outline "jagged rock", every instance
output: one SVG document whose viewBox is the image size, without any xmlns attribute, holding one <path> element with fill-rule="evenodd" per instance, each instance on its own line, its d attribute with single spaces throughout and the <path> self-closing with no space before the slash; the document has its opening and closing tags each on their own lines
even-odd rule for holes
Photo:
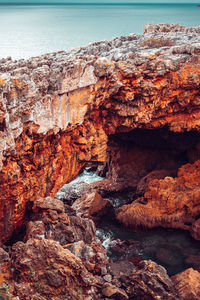
<svg viewBox="0 0 200 300">
<path fill-rule="evenodd" d="M 27 224 L 26 231 L 25 241 L 31 238 L 38 239 L 44 239 L 42 238 L 51 239 L 57 241 L 62 245 L 69 243 L 74 241 L 74 237 L 72 229 L 70 226 L 70 220 L 68 214 L 64 212 L 64 205 L 62 201 L 51 197 L 41 198 L 34 203 L 32 220 Z"/>
<path fill-rule="evenodd" d="M 94 220 L 98 219 L 102 216 L 106 214 L 108 214 L 112 207 L 110 203 L 107 199 L 103 199 L 100 194 L 96 192 L 92 192 L 84 195 L 73 203 L 72 208 L 76 211 L 76 215 L 81 217 L 84 218 L 90 218 Z"/>
<path fill-rule="evenodd" d="M 70 205 L 76 200 L 81 197 L 88 192 L 90 192 L 91 188 L 91 185 L 87 183 L 83 182 L 79 182 L 78 184 L 76 183 L 72 184 L 72 183 L 64 185 L 59 191 L 56 195 L 56 198 L 62 199 L 64 202 Z"/>
<path fill-rule="evenodd" d="M 49 210 L 54 210 L 59 213 L 61 213 L 65 211 L 63 202 L 62 201 L 55 198 L 49 197 L 45 197 L 47 198 L 40 198 L 35 201 L 33 206 L 33 210 L 35 213 L 39 210 L 46 210 L 51 209 Z"/>
<path fill-rule="evenodd" d="M 100 242 L 94 241 L 89 245 L 86 244 L 82 241 L 80 241 L 66 246 L 75 256 L 79 257 L 82 261 L 82 262 L 87 269 L 89 271 L 93 273 L 94 274 L 102 275 L 102 271 L 103 269 L 106 273 L 107 272 L 108 260 L 105 250 Z"/>
<path fill-rule="evenodd" d="M 190 232 L 194 239 L 199 240 L 200 240 L 200 219 L 197 219 L 192 225 L 190 231 Z"/>
<path fill-rule="evenodd" d="M 197 271 L 191 268 L 182 272 L 171 277 L 171 279 L 180 295 L 184 300 L 195 300 L 200 298 L 200 273 Z"/>
<path fill-rule="evenodd" d="M 69 249 L 75 256 L 80 258 L 81 259 L 87 260 L 89 261 L 95 255 L 93 250 L 91 246 L 86 245 L 83 241 L 78 241 L 80 242 L 76 242 L 68 246 L 67 249 Z"/>
<path fill-rule="evenodd" d="M 33 289 L 35 288 L 31 286 L 26 284 L 20 283 L 21 284 L 15 283 L 14 288 L 14 293 L 18 295 L 16 298 L 16 300 L 26 299 L 29 300 L 46 300 L 46 297 L 41 296 L 41 295 Z M 15 299 L 14 297 L 13 299 Z"/>
<path fill-rule="evenodd" d="M 20 285 L 21 282 L 22 284 L 26 283 L 29 293 L 33 295 L 37 292 L 46 299 L 46 297 L 60 297 L 60 299 L 67 295 L 75 299 L 85 299 L 91 291 L 91 289 L 96 283 L 95 277 L 90 274 L 84 266 L 79 258 L 78 258 L 68 250 L 63 248 L 60 244 L 54 241 L 45 239 L 40 240 L 30 239 L 25 244 L 21 242 L 16 243 L 12 248 L 12 267 L 14 270 L 15 277 Z"/>
<path fill-rule="evenodd" d="M 71 216 L 70 219 L 70 226 L 71 226 L 74 237 L 74 240 L 77 241 L 83 240 L 86 244 L 91 244 L 92 242 L 96 237 L 96 229 L 94 224 L 92 220 L 88 219 L 84 219 L 77 216 Z"/>
<path fill-rule="evenodd" d="M 74 242 L 83 241 L 87 244 L 91 244 L 96 238 L 96 229 L 94 224 L 92 220 L 85 218 L 84 219 L 78 216 L 70 216 L 66 213 L 63 212 L 64 208 L 64 205 L 62 201 L 51 197 L 48 197 L 43 199 L 41 198 L 35 202 L 33 209 L 33 213 L 32 220 L 27 224 L 25 240 L 26 241 L 31 238 L 38 239 L 44 239 L 42 238 L 51 239 L 57 241 L 62 245 Z"/>
<path fill-rule="evenodd" d="M 0 263 L 3 262 L 5 262 L 9 260 L 9 256 L 8 252 L 7 252 L 2 248 L 0 248 Z"/>
<path fill-rule="evenodd" d="M 127 260 L 118 260 L 120 261 L 110 263 L 110 271 L 113 276 L 117 278 L 119 278 L 123 275 L 129 276 L 132 273 L 134 266 L 132 263 Z"/>
<path fill-rule="evenodd" d="M 178 23 L 176 24 L 145 24 L 143 28 L 143 30 L 144 34 L 155 33 L 165 32 L 163 33 L 171 32 L 176 32 L 195 33 L 200 33 L 200 28 L 198 27 L 194 27 L 188 28 L 185 26 L 179 25 Z"/>
<path fill-rule="evenodd" d="M 145 30 L 150 34 L 138 35 L 132 34 L 126 37 L 121 37 L 108 41 L 95 42 L 87 46 L 75 49 L 67 53 L 63 52 L 54 53 L 25 60 L 13 61 L 9 59 L 0 60 L 0 204 L 1 219 L 0 226 L 0 236 L 3 242 L 10 238 L 14 230 L 21 227 L 25 213 L 31 202 L 36 200 L 40 197 L 54 196 L 64 183 L 68 182 L 75 178 L 86 163 L 91 161 L 103 164 L 106 160 L 106 152 L 108 148 L 108 139 L 113 134 L 127 132 L 137 128 L 150 129 L 157 129 L 165 126 L 169 131 L 178 132 L 199 130 L 199 86 L 200 82 L 199 53 L 200 46 L 199 28 L 185 29 L 178 25 L 170 26 L 159 25 Z M 154 38 L 154 44 L 147 42 L 149 38 Z M 163 40 L 169 42 L 164 45 Z M 148 174 L 141 174 L 142 178 Z"/>
<path fill-rule="evenodd" d="M 25 239 L 27 240 L 32 238 L 39 239 L 45 238 L 45 226 L 43 222 L 41 221 L 37 221 L 33 222 L 31 221 L 27 224 L 26 231 L 26 235 Z"/>
<path fill-rule="evenodd" d="M 156 179 L 150 182 L 147 190 L 143 198 L 139 199 L 131 204 L 122 206 L 118 211 L 117 218 L 126 225 L 133 226 L 137 226 L 139 225 L 151 228 L 157 226 L 177 228 L 181 228 L 189 230 L 192 223 L 195 222 L 195 216 L 199 215 L 200 208 L 198 204 L 200 195 L 200 179 L 199 175 L 200 169 L 200 159 L 193 164 L 187 164 L 181 167 L 178 172 L 178 176 L 175 178 L 169 177 L 159 180 Z"/>
<path fill-rule="evenodd" d="M 179 295 L 174 287 L 172 282 L 168 276 L 165 269 L 159 265 L 151 261 L 141 261 L 138 266 L 133 269 L 131 274 L 127 275 L 123 275 L 121 279 L 122 283 L 122 286 L 126 291 L 129 297 L 128 299 L 147 299 L 145 300 L 152 299 L 180 299 Z"/>
<path fill-rule="evenodd" d="M 109 283 L 108 283 L 106 284 L 105 284 L 103 288 L 102 293 L 105 297 L 117 299 L 122 300 L 129 299 L 127 295 L 124 290 L 120 289 L 113 285 Z"/>
<path fill-rule="evenodd" d="M 154 170 L 142 178 L 139 182 L 137 186 L 136 194 L 137 193 L 139 195 L 144 195 L 151 180 L 152 181 L 154 179 L 162 179 L 168 176 L 170 176 L 175 175 L 173 171 L 167 170 Z"/>
</svg>

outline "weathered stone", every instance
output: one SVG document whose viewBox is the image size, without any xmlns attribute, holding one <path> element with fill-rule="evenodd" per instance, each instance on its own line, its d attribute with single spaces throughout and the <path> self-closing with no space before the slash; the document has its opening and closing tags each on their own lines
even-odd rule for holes
<svg viewBox="0 0 200 300">
<path fill-rule="evenodd" d="M 125 289 L 130 299 L 170 299 L 180 299 L 179 295 L 174 287 L 172 282 L 168 276 L 165 269 L 159 265 L 149 260 L 150 261 L 143 261 L 139 263 L 138 267 L 135 267 L 130 275 L 125 275 L 120 279 L 123 281 L 122 285 Z"/>
<path fill-rule="evenodd" d="M 45 226 L 43 222 L 41 221 L 37 221 L 33 222 L 31 221 L 27 224 L 26 231 L 26 237 L 25 239 L 27 240 L 32 238 L 39 239 L 45 238 Z"/>
<path fill-rule="evenodd" d="M 139 226 L 137 225 L 145 226 L 150 228 L 158 226 L 167 227 L 190 229 L 190 224 L 195 222 L 195 216 L 199 215 L 200 209 L 199 205 L 200 189 L 200 179 L 199 175 L 200 169 L 200 159 L 193 164 L 187 164 L 181 167 L 178 172 L 178 176 L 176 178 L 166 177 L 160 180 L 156 179 L 151 181 L 143 198 L 139 199 L 131 204 L 123 206 L 119 209 L 117 218 L 126 225 L 133 226 Z"/>
<path fill-rule="evenodd" d="M 104 163 L 106 158 L 108 136 L 119 132 L 130 131 L 137 128 L 156 129 L 166 126 L 170 131 L 179 132 L 195 130 L 199 131 L 200 118 L 199 105 L 199 86 L 200 82 L 199 53 L 200 45 L 199 28 L 187 28 L 176 25 L 159 25 L 153 26 L 147 28 L 145 32 L 153 32 L 148 35 L 138 35 L 132 34 L 126 37 L 119 37 L 110 41 L 96 42 L 84 47 L 72 50 L 68 53 L 62 52 L 54 53 L 25 60 L 15 61 L 4 59 L 0 62 L 0 200 L 0 236 L 3 242 L 10 238 L 14 230 L 19 228 L 22 224 L 24 215 L 31 201 L 35 201 L 40 197 L 54 196 L 64 183 L 68 182 L 75 178 L 83 166 L 89 161 Z M 157 42 L 164 38 L 174 42 L 165 47 L 160 43 L 158 48 L 143 46 L 147 38 L 154 37 L 155 33 Z M 141 174 L 142 178 L 148 174 Z"/>
<path fill-rule="evenodd" d="M 39 210 L 45 210 L 49 209 L 57 211 L 59 213 L 61 213 L 65 211 L 63 202 L 55 198 L 49 197 L 45 197 L 47 198 L 40 198 L 35 201 L 33 207 L 33 211 L 36 212 Z"/>
<path fill-rule="evenodd" d="M 176 23 L 177 24 L 145 24 L 143 30 L 144 34 L 154 33 L 163 32 L 165 33 L 170 32 L 183 32 L 190 33 L 195 32 L 193 33 L 198 33 L 200 32 L 200 28 L 198 27 L 194 27 L 188 28 L 185 26 L 180 25 Z"/>
<path fill-rule="evenodd" d="M 79 216 L 83 218 L 90 218 L 94 220 L 99 218 L 103 215 L 107 214 L 112 207 L 108 200 L 101 197 L 101 195 L 96 192 L 91 192 L 93 193 L 86 194 L 84 195 L 73 203 L 72 207 L 76 212 L 77 216 Z"/>
<path fill-rule="evenodd" d="M 197 220 L 193 223 L 191 227 L 190 232 L 194 239 L 195 238 L 196 240 L 200 240 L 200 219 Z"/>
<path fill-rule="evenodd" d="M 107 270 L 108 262 L 107 256 L 105 250 L 100 242 L 94 241 L 89 245 L 86 244 L 82 241 L 81 241 L 65 246 L 65 248 L 69 249 L 75 256 L 79 257 L 82 261 L 82 262 L 87 269 L 89 271 L 93 273 L 94 274 L 102 275 L 102 269 L 103 269 Z"/>
<path fill-rule="evenodd" d="M 149 183 L 154 179 L 164 179 L 166 177 L 171 175 L 172 177 L 173 171 L 167 170 L 154 170 L 142 178 L 139 182 L 137 186 L 137 191 L 136 191 L 138 195 L 144 195 L 144 194 L 146 191 Z"/>
<path fill-rule="evenodd" d="M 40 240 L 30 239 L 26 244 L 19 242 L 14 245 L 12 249 L 12 268 L 13 268 L 18 280 L 18 284 L 22 283 L 22 284 L 26 283 L 26 286 L 29 287 L 29 291 L 33 295 L 37 292 L 46 299 L 48 297 L 59 296 L 61 300 L 67 294 L 74 299 L 85 299 L 90 291 L 92 286 L 96 284 L 96 278 L 86 270 L 80 259 L 75 256 L 69 250 L 65 249 L 58 243 L 54 241 L 45 239 Z"/>
<path fill-rule="evenodd" d="M 191 300 L 195 300 L 200 298 L 200 273 L 197 271 L 191 268 L 182 272 L 171 277 L 171 279 L 180 295 L 182 298 L 183 299 Z"/>
<path fill-rule="evenodd" d="M 0 248 L 0 263 L 3 262 L 10 260 L 9 259 L 9 254 L 2 248 Z"/>
<path fill-rule="evenodd" d="M 91 244 L 92 242 L 96 237 L 96 229 L 94 224 L 92 220 L 88 219 L 84 219 L 76 216 L 71 216 L 70 219 L 70 223 L 71 229 L 74 235 L 74 240 L 77 241 L 83 240 L 86 244 Z"/>
<path fill-rule="evenodd" d="M 125 299 L 129 299 L 127 295 L 124 290 L 120 289 L 115 286 L 111 284 L 107 283 L 106 285 L 105 283 L 103 290 L 102 289 L 102 294 L 106 297 L 110 298 L 114 297 L 114 299 L 125 300 Z"/>
</svg>

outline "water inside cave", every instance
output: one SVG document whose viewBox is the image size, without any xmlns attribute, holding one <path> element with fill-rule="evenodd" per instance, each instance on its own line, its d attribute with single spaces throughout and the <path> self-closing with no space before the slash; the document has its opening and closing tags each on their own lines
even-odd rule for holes
<svg viewBox="0 0 200 300">
<path fill-rule="evenodd" d="M 102 242 L 104 247 L 106 248 L 108 257 L 114 261 L 123 260 L 128 260 L 136 264 L 142 260 L 151 260 L 165 267 L 169 276 L 171 276 L 191 267 L 200 270 L 200 242 L 193 239 L 187 231 L 175 229 L 166 229 L 162 228 L 146 229 L 137 228 L 137 230 L 126 228 L 116 222 L 111 222 L 107 219 L 104 219 L 101 224 L 97 229 L 97 236 Z"/>
<path fill-rule="evenodd" d="M 97 225 L 97 236 L 101 241 L 107 252 L 108 257 L 114 261 L 123 260 L 129 260 L 136 264 L 140 261 L 150 259 L 165 267 L 170 276 L 178 273 L 190 267 L 200 270 L 200 242 L 193 239 L 187 231 L 176 229 L 166 229 L 162 228 L 148 229 L 130 229 L 125 227 L 109 216 L 104 216 Z M 116 134 L 110 137 L 109 141 L 111 154 L 114 158 L 114 163 L 109 162 L 107 177 L 123 180 L 123 175 L 135 177 L 144 176 L 145 172 L 150 172 L 156 169 L 160 169 L 168 167 L 175 170 L 174 176 L 176 176 L 179 167 L 189 162 L 192 163 L 200 157 L 200 136 L 197 132 L 181 133 L 172 133 L 167 130 L 135 130 L 132 132 Z M 90 183 L 98 181 L 102 181 L 102 177 L 96 175 L 95 171 L 90 171 L 84 170 L 75 180 L 63 186 L 56 196 L 61 199 L 65 193 L 65 189 L 72 187 L 78 192 L 81 182 Z M 127 203 L 134 194 L 129 188 L 121 193 L 109 193 L 104 195 L 113 205 L 116 208 L 123 204 Z M 116 164 L 120 165 L 120 170 L 117 178 L 115 168 Z M 119 151 L 123 154 L 117 159 Z M 129 174 L 131 164 L 133 172 Z M 140 159 L 144 161 L 138 163 Z"/>
<path fill-rule="evenodd" d="M 109 218 L 104 217 L 98 225 L 97 230 L 97 238 L 99 238 L 107 252 L 108 257 L 114 261 L 123 260 L 129 260 L 135 263 L 136 262 L 142 260 L 148 260 L 150 259 L 165 267 L 170 276 L 178 273 L 190 267 L 197 269 L 200 269 L 200 242 L 193 239 L 188 232 L 183 230 L 158 228 L 152 229 L 144 229 L 138 228 L 135 230 L 127 228 Z M 101 177 L 96 175 L 95 171 L 88 171 L 84 170 L 77 178 L 65 186 L 77 184 L 77 189 L 80 182 L 92 183 L 104 179 Z M 122 196 L 120 195 L 119 199 L 112 197 L 111 202 L 118 203 L 122 201 Z M 60 196 L 64 191 L 64 187 L 63 187 Z"/>
</svg>

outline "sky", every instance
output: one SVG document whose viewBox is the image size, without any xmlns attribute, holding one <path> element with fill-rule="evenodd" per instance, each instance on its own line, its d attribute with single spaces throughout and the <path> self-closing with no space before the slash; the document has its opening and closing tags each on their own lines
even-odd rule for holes
<svg viewBox="0 0 200 300">
<path fill-rule="evenodd" d="M 93 3 L 136 3 L 172 3 L 176 4 L 177 3 L 196 3 L 200 4 L 200 0 L 28 0 L 0 0 L 0 4 L 3 3 L 7 4 L 14 3 L 27 3 L 27 4 L 31 2 L 32 3 L 64 3 L 62 4 L 69 3 Z"/>
</svg>

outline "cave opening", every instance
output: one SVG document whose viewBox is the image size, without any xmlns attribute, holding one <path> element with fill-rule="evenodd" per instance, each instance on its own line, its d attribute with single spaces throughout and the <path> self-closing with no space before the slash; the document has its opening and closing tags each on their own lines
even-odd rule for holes
<svg viewBox="0 0 200 300">
<path fill-rule="evenodd" d="M 167 127 L 154 130 L 138 129 L 128 132 L 121 132 L 109 136 L 108 147 L 108 152 L 106 164 L 106 178 L 121 183 L 121 193 L 126 192 L 126 198 L 130 193 L 130 197 L 128 197 L 127 202 L 133 201 L 134 199 L 144 195 L 145 191 L 150 180 L 155 179 L 162 179 L 168 176 L 173 177 L 177 176 L 177 172 L 180 167 L 188 163 L 193 163 L 200 158 L 200 134 L 196 131 L 177 133 L 169 131 Z"/>
<path fill-rule="evenodd" d="M 109 190 L 103 195 L 109 199 L 115 208 L 116 214 L 120 207 L 140 200 L 141 205 L 146 205 L 144 195 L 148 188 L 149 182 L 154 179 L 163 179 L 167 177 L 176 178 L 179 168 L 189 163 L 192 164 L 200 158 L 200 134 L 195 131 L 178 133 L 172 132 L 166 127 L 160 129 L 154 130 L 137 129 L 129 132 L 121 132 L 109 136 L 108 147 L 108 152 L 106 164 L 106 178 L 112 182 L 116 189 Z M 150 229 L 143 227 L 128 228 L 116 219 L 114 221 L 108 216 L 104 216 L 97 230 L 97 236 L 102 240 L 105 247 L 110 258 L 115 261 L 127 259 L 136 264 L 143 259 L 150 259 L 162 265 L 166 268 L 169 275 L 173 275 L 190 267 L 197 269 L 200 267 L 198 260 L 191 259 L 193 254 L 197 259 L 200 254 L 200 243 L 192 238 L 189 232 L 181 229 L 164 228 L 158 227 Z M 188 222 L 187 227 L 192 226 Z"/>
</svg>

